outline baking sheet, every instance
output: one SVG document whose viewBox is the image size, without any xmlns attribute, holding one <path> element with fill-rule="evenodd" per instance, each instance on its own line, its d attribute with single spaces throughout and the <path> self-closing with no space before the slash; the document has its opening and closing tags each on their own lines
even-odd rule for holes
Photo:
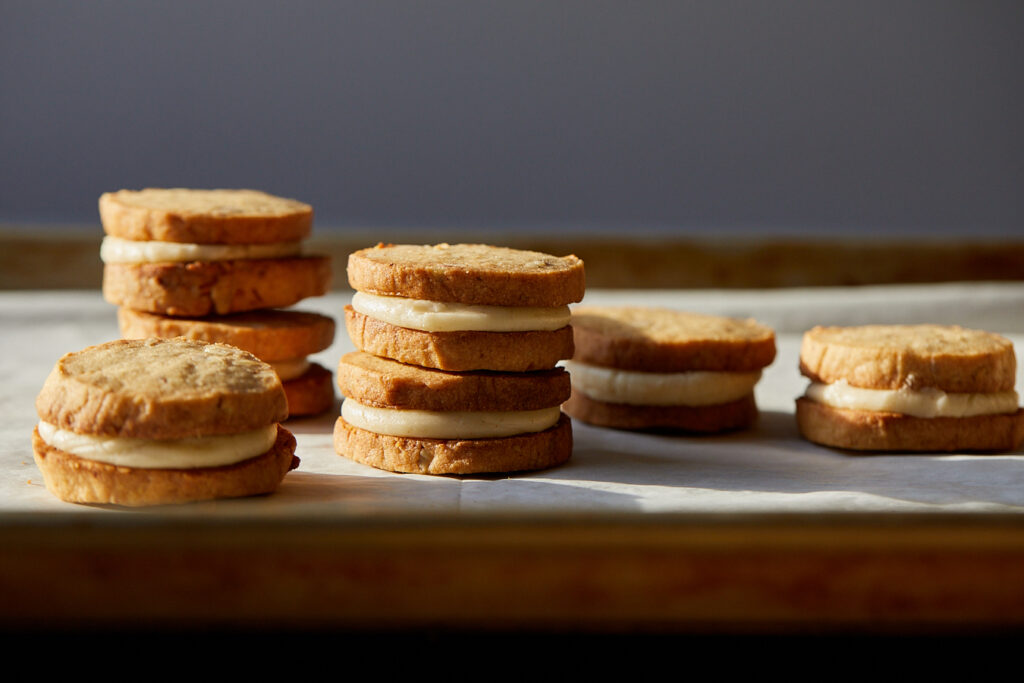
<svg viewBox="0 0 1024 683">
<path fill-rule="evenodd" d="M 297 438 L 301 467 L 287 476 L 278 492 L 270 496 L 135 510 L 63 503 L 47 493 L 31 456 L 30 433 L 37 420 L 33 401 L 55 361 L 63 354 L 118 337 L 115 309 L 96 292 L 0 292 L 0 408 L 5 417 L 0 426 L 0 515 L 84 515 L 99 518 L 125 515 L 220 519 L 278 519 L 316 517 L 328 520 L 357 520 L 371 515 L 407 518 L 425 513 L 450 514 L 470 519 L 491 514 L 592 514 L 653 515 L 674 513 L 1011 512 L 1024 511 L 1024 453 L 996 455 L 855 455 L 811 445 L 797 437 L 792 404 L 807 383 L 796 370 L 801 332 L 812 325 L 912 322 L 957 323 L 1007 334 L 1019 349 L 1024 340 L 1024 284 L 978 284 L 834 289 L 735 291 L 589 291 L 586 304 L 641 304 L 757 318 L 777 329 L 778 354 L 756 389 L 762 418 L 752 430 L 716 436 L 676 436 L 620 432 L 574 423 L 575 450 L 569 464 L 543 472 L 458 478 L 392 474 L 351 462 L 334 454 L 330 436 L 337 413 L 287 423 Z M 297 308 L 321 312 L 341 320 L 348 295 L 341 293 L 302 302 Z M 313 358 L 331 370 L 352 347 L 342 328 L 333 347 Z M 1024 374 L 1018 366 L 1018 386 L 1024 386 Z"/>
</svg>

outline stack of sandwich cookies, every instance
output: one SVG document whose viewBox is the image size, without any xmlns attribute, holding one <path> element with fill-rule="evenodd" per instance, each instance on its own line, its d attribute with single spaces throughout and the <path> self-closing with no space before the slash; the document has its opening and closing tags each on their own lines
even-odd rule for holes
<svg viewBox="0 0 1024 683">
<path fill-rule="evenodd" d="M 393 471 L 450 474 L 501 472 L 546 468 L 563 462 L 572 454 L 571 424 L 558 408 L 570 391 L 567 374 L 554 366 L 573 352 L 569 304 L 580 300 L 584 292 L 584 269 L 580 259 L 489 246 L 440 244 L 435 246 L 379 245 L 350 255 L 348 271 L 350 285 L 358 291 L 346 311 L 347 330 L 360 353 L 347 355 L 339 365 L 338 383 L 346 398 L 334 432 L 337 453 L 357 461 Z"/>
<path fill-rule="evenodd" d="M 120 306 L 121 333 L 125 338 L 170 337 L 180 336 L 235 345 L 274 365 L 283 378 L 291 415 L 309 415 L 324 412 L 334 404 L 334 391 L 329 371 L 306 361 L 306 356 L 327 348 L 333 340 L 334 324 L 330 318 L 308 313 L 268 310 L 327 292 L 331 266 L 328 257 L 302 255 L 301 241 L 311 232 L 312 208 L 307 204 L 250 190 L 150 189 L 109 193 L 100 196 L 100 212 L 106 234 L 101 251 L 104 267 L 104 296 Z"/>
<path fill-rule="evenodd" d="M 329 410 L 334 403 L 333 379 L 331 373 L 320 365 L 309 361 L 306 357 L 328 348 L 334 340 L 335 324 L 333 318 L 309 312 L 273 310 L 253 311 L 222 316 L 210 316 L 202 318 L 174 318 L 120 307 L 118 315 L 122 337 L 130 339 L 185 337 L 191 339 L 229 344 L 248 352 L 270 365 L 282 381 L 288 404 L 289 416 L 315 415 Z"/>
<path fill-rule="evenodd" d="M 541 253 L 481 245 L 443 244 L 434 246 L 382 245 L 350 254 L 348 265 L 349 284 L 357 291 L 350 306 L 346 307 L 346 326 L 354 344 L 360 350 L 412 364 L 451 371 L 486 369 L 509 372 L 521 372 L 553 367 L 558 361 L 572 356 L 572 342 L 568 304 L 581 301 L 585 289 L 583 262 L 574 256 L 556 257 Z"/>
<path fill-rule="evenodd" d="M 107 300 L 119 306 L 176 316 L 200 316 L 290 305 L 304 298 L 325 294 L 331 277 L 328 257 L 302 255 L 301 242 L 311 231 L 312 211 L 310 205 L 250 190 L 147 189 L 139 191 L 123 190 L 102 195 L 98 204 L 106 236 L 101 249 L 104 271 L 103 293 Z"/>
<path fill-rule="evenodd" d="M 569 375 L 561 368 L 525 373 L 466 372 L 454 373 L 405 364 L 356 351 L 341 358 L 337 380 L 346 399 L 333 436 L 336 451 L 356 461 L 389 471 L 428 474 L 464 474 L 542 469 L 560 464 L 569 459 L 572 448 L 571 423 L 558 407 L 570 396 Z"/>
<path fill-rule="evenodd" d="M 796 400 L 798 429 L 806 439 L 827 446 L 855 450 L 890 451 L 1001 451 L 1017 449 L 1024 440 L 1024 414 L 1015 391 L 1016 365 L 1013 343 L 997 334 L 953 326 L 922 325 L 873 325 L 857 327 L 816 327 L 804 334 L 800 359 L 801 372 L 812 381 L 804 396 Z"/>
<path fill-rule="evenodd" d="M 277 423 L 287 416 L 286 399 L 279 379 L 270 367 L 249 354 L 229 346 L 182 340 L 119 340 L 66 355 L 57 362 L 36 401 L 40 422 L 33 433 L 34 456 L 49 490 L 63 500 L 80 503 L 106 503 L 133 506 L 162 504 L 269 493 L 276 489 L 287 472 L 297 466 L 294 437 Z"/>
<path fill-rule="evenodd" d="M 563 409 L 574 418 L 597 425 L 623 429 L 661 429 L 700 432 L 716 432 L 749 426 L 758 416 L 753 391 L 762 371 L 775 357 L 774 331 L 754 321 L 644 307 L 579 307 L 574 310 L 572 323 L 575 337 L 575 356 L 567 365 L 573 382 L 572 396 Z"/>
</svg>

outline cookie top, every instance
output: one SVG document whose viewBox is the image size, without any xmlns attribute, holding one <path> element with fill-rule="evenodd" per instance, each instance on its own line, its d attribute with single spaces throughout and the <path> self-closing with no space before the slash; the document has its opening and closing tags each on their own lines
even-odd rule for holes
<svg viewBox="0 0 1024 683">
<path fill-rule="evenodd" d="M 556 307 L 582 300 L 585 287 L 583 262 L 575 256 L 556 257 L 538 252 L 475 244 L 401 245 L 380 245 L 355 252 L 348 257 L 348 281 L 354 289 L 379 295 L 478 305 Z"/>
<path fill-rule="evenodd" d="M 869 325 L 856 327 L 816 327 L 805 333 L 801 348 L 800 371 L 815 382 L 828 383 L 844 380 L 854 386 L 873 389 L 934 388 L 953 393 L 984 393 L 1012 391 L 1015 383 L 1016 365 L 1013 344 L 997 334 L 954 326 L 926 325 Z"/>
<path fill-rule="evenodd" d="M 86 434 L 157 439 L 171 439 L 239 433 L 264 427 L 287 418 L 287 403 L 281 383 L 273 369 L 250 354 L 230 346 L 178 339 L 167 340 L 147 339 L 143 340 L 118 340 L 64 355 L 55 365 L 36 400 L 36 406 L 40 419 L 65 430 Z"/>
<path fill-rule="evenodd" d="M 309 236 L 313 218 L 312 206 L 301 202 L 247 189 L 219 189 L 213 190 L 148 188 L 141 190 L 123 190 L 105 193 L 99 198 L 99 210 L 105 233 L 128 240 L 147 240 L 201 244 L 260 244 L 297 241 Z"/>
<path fill-rule="evenodd" d="M 353 352 L 342 357 L 338 370 L 338 384 L 344 396 L 373 407 L 441 411 L 500 411 L 537 410 L 559 405 L 570 397 L 571 387 L 568 373 L 561 368 L 526 373 L 448 372 L 408 365 L 362 352 Z"/>
<path fill-rule="evenodd" d="M 581 306 L 573 310 L 572 324 L 576 349 L 573 360 L 587 364 L 633 371 L 662 372 L 711 371 L 752 372 L 769 365 L 775 357 L 775 337 L 772 329 L 754 321 L 656 308 L 634 307 L 599 307 Z"/>
<path fill-rule="evenodd" d="M 197 318 L 175 318 L 120 307 L 117 314 L 123 338 L 142 339 L 152 337 L 164 338 L 183 337 L 190 339 L 228 344 L 249 352 L 264 361 L 281 361 L 304 357 L 328 348 L 334 340 L 335 324 L 333 318 L 309 312 L 269 309 L 228 315 Z"/>
</svg>

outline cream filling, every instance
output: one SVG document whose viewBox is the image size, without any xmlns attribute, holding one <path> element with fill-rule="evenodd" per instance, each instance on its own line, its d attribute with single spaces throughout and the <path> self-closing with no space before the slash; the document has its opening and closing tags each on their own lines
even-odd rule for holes
<svg viewBox="0 0 1024 683">
<path fill-rule="evenodd" d="M 656 406 L 696 406 L 719 405 L 738 400 L 750 394 L 761 375 L 760 371 L 744 372 L 695 371 L 671 373 L 659 373 L 621 370 L 589 365 L 570 360 L 563 365 L 569 370 L 573 387 L 592 399 L 610 403 Z"/>
<path fill-rule="evenodd" d="M 262 244 L 242 244 L 236 245 L 180 243 L 156 241 L 141 241 L 127 240 L 107 235 L 102 241 L 100 253 L 102 262 L 110 264 L 134 264 L 168 262 L 213 261 L 279 258 L 301 255 L 301 242 L 293 242 Z"/>
<path fill-rule="evenodd" d="M 1018 408 L 1018 396 L 1015 391 L 996 393 L 947 393 L 939 389 L 929 388 L 914 390 L 903 388 L 896 390 L 881 390 L 852 387 L 845 380 L 829 384 L 811 383 L 805 393 L 806 398 L 834 408 L 882 412 L 893 412 L 922 418 L 943 417 L 967 417 L 979 415 L 1014 413 Z"/>
<path fill-rule="evenodd" d="M 45 422 L 40 422 L 37 427 L 40 438 L 50 446 L 79 457 L 112 465 L 146 469 L 190 469 L 214 467 L 234 464 L 268 452 L 276 441 L 278 428 L 276 424 L 241 434 L 162 440 L 80 434 L 64 430 Z"/>
<path fill-rule="evenodd" d="M 302 376 L 310 367 L 310 363 L 306 357 L 281 361 L 267 362 L 274 370 L 282 382 L 288 381 Z"/>
<path fill-rule="evenodd" d="M 379 434 L 400 437 L 440 439 L 469 439 L 498 438 L 543 431 L 555 425 L 561 416 L 559 406 L 537 410 L 524 411 L 468 412 L 440 412 L 420 410 L 385 409 L 368 406 L 347 397 L 342 404 L 341 415 L 346 422 L 355 427 Z"/>
<path fill-rule="evenodd" d="M 568 306 L 548 308 L 538 307 L 514 307 L 471 305 L 375 295 L 357 291 L 352 298 L 352 307 L 360 313 L 396 326 L 430 332 L 471 331 L 506 332 L 529 331 L 550 331 L 560 329 L 570 323 L 571 314 Z"/>
</svg>

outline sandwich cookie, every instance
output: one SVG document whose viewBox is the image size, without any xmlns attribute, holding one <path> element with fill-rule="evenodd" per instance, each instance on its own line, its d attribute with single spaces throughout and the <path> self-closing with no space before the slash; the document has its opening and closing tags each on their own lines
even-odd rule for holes
<svg viewBox="0 0 1024 683">
<path fill-rule="evenodd" d="M 301 241 L 311 232 L 312 208 L 307 204 L 251 190 L 146 189 L 139 191 L 122 190 L 101 195 L 99 202 L 100 215 L 106 235 L 100 250 L 104 268 L 103 293 L 108 302 L 133 309 L 178 316 L 200 316 L 290 305 L 306 297 L 321 295 L 327 292 L 330 278 L 330 265 L 328 257 L 303 255 Z"/>
<path fill-rule="evenodd" d="M 870 325 L 857 327 L 816 327 L 805 333 L 801 346 L 800 371 L 812 381 L 804 396 L 796 400 L 797 424 L 804 438 L 822 445 L 855 450 L 890 451 L 987 451 L 1014 450 L 1024 441 L 1024 417 L 1015 390 L 1016 362 L 1012 343 L 1000 335 L 953 326 L 925 325 Z"/>
<path fill-rule="evenodd" d="M 667 429 L 700 432 L 716 432 L 749 426 L 758 415 L 753 391 L 762 371 L 775 357 L 774 331 L 754 321 L 644 307 L 579 307 L 574 310 L 572 322 L 575 338 L 575 355 L 567 365 L 572 378 L 572 396 L 563 409 L 573 417 L 592 424 L 623 429 Z"/>
<path fill-rule="evenodd" d="M 269 365 L 234 347 L 190 340 L 118 340 L 65 355 L 56 363 L 35 403 L 40 420 L 32 436 L 35 460 L 51 493 L 68 502 L 141 506 L 270 493 L 275 490 L 287 472 L 297 466 L 294 437 L 277 423 L 287 417 L 286 399 L 279 379 Z"/>
<path fill-rule="evenodd" d="M 281 379 L 288 402 L 289 417 L 315 415 L 329 410 L 335 404 L 332 374 L 320 365 L 309 361 L 307 356 L 331 347 L 335 332 L 335 324 L 332 318 L 314 313 L 274 309 L 200 318 L 176 318 L 122 308 L 117 309 L 122 338 L 129 339 L 184 337 L 190 339 L 228 344 L 249 352 L 272 367 Z"/>
<path fill-rule="evenodd" d="M 450 371 L 492 370 L 516 373 L 549 368 L 572 355 L 573 342 L 568 304 L 582 300 L 585 286 L 583 262 L 575 256 L 557 257 L 537 252 L 472 244 L 380 245 L 351 254 L 348 261 L 348 280 L 356 293 L 346 311 L 346 327 L 357 349 L 410 364 Z"/>
<path fill-rule="evenodd" d="M 342 356 L 338 372 L 338 384 L 345 399 L 334 432 L 334 449 L 341 455 L 376 468 L 397 472 L 428 474 L 466 474 L 544 469 L 566 462 L 572 453 L 571 421 L 558 409 L 571 391 L 568 375 L 561 367 L 527 373 L 464 372 L 453 373 L 404 364 L 358 351 Z"/>
</svg>

